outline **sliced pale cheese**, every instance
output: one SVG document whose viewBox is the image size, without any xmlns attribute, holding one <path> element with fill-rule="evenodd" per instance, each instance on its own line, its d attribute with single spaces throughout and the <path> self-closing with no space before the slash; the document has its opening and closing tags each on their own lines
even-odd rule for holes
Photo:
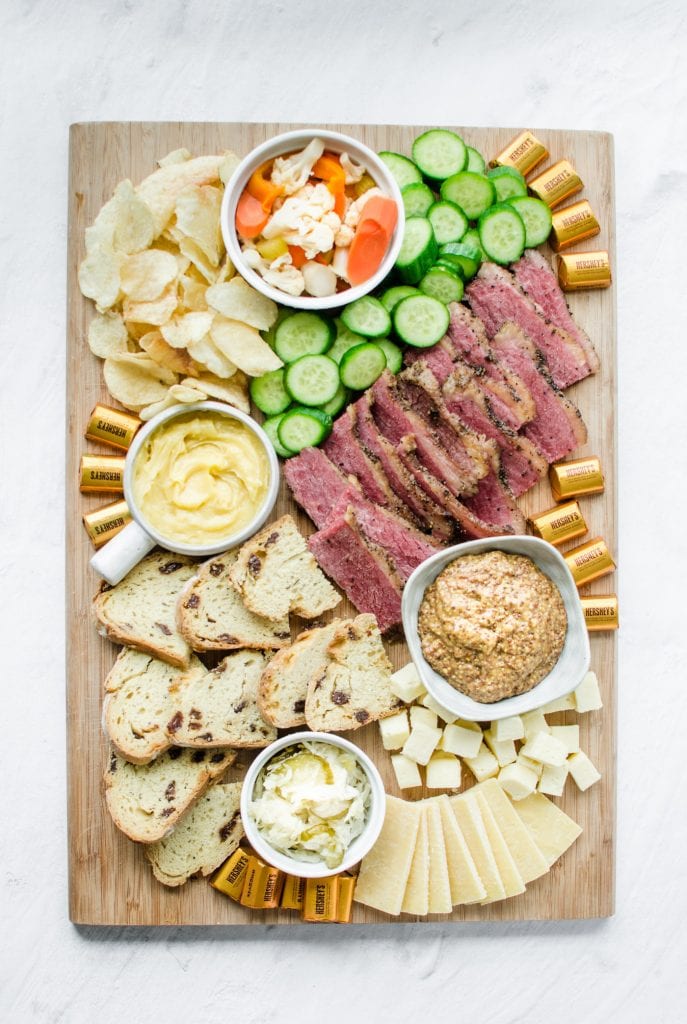
<svg viewBox="0 0 687 1024">
<path fill-rule="evenodd" d="M 540 779 L 543 769 L 543 765 L 539 762 L 531 759 L 523 755 L 519 752 L 516 760 L 516 764 L 519 764 L 533 772 Z"/>
<path fill-rule="evenodd" d="M 559 766 L 563 765 L 568 755 L 567 745 L 557 739 L 553 735 L 542 732 L 538 732 L 526 741 L 520 750 L 521 755 L 546 765 Z"/>
<path fill-rule="evenodd" d="M 507 897 L 518 895 L 525 891 L 525 884 L 490 808 L 483 794 L 477 793 L 476 795 L 486 832 L 505 891 Z M 489 898 L 484 903 L 493 902 Z"/>
<path fill-rule="evenodd" d="M 426 816 L 429 851 L 429 912 L 439 914 L 451 913 L 452 907 L 451 894 L 447 859 L 440 813 L 436 800 L 430 799 L 424 802 L 424 812 Z"/>
<path fill-rule="evenodd" d="M 525 738 L 529 741 L 536 733 L 541 732 L 548 733 L 550 729 L 542 710 L 534 710 L 526 713 L 521 716 L 525 732 Z"/>
<path fill-rule="evenodd" d="M 521 763 L 515 763 L 502 768 L 498 774 L 498 782 L 513 801 L 520 801 L 535 792 L 538 781 L 538 775 Z"/>
<path fill-rule="evenodd" d="M 426 915 L 429 911 L 429 848 L 426 815 L 424 811 L 424 806 L 420 803 L 420 816 L 414 852 L 402 905 L 402 911 L 409 914 L 420 915 Z"/>
<path fill-rule="evenodd" d="M 461 785 L 461 762 L 455 755 L 440 751 L 434 751 L 426 767 L 426 785 L 428 789 L 459 789 Z"/>
<path fill-rule="evenodd" d="M 405 702 L 409 703 L 425 694 L 426 691 L 424 685 L 421 681 L 414 663 L 411 662 L 391 675 L 390 688 L 393 694 Z"/>
<path fill-rule="evenodd" d="M 400 789 L 414 788 L 422 785 L 422 780 L 417 763 L 401 753 L 391 754 L 392 766 L 396 777 L 397 783 Z"/>
<path fill-rule="evenodd" d="M 474 776 L 477 782 L 481 782 L 488 778 L 496 776 L 499 772 L 499 765 L 497 760 L 483 742 L 476 756 L 474 757 L 464 757 L 465 762 Z"/>
<path fill-rule="evenodd" d="M 459 827 L 466 842 L 485 890 L 487 900 L 496 900 L 505 898 L 505 890 L 489 842 L 476 798 L 468 793 L 448 798 Z"/>
<path fill-rule="evenodd" d="M 580 748 L 579 743 L 579 725 L 573 724 L 569 725 L 551 726 L 551 736 L 563 744 L 566 748 L 568 754 L 572 754 L 578 752 Z"/>
<path fill-rule="evenodd" d="M 512 740 L 516 740 L 524 738 L 525 734 L 524 724 L 520 716 L 512 716 L 491 723 L 491 731 L 497 741 Z"/>
<path fill-rule="evenodd" d="M 568 758 L 567 764 L 569 771 L 577 786 L 581 791 L 585 791 L 592 785 L 601 779 L 601 775 L 587 755 L 583 751 L 578 751 Z"/>
<path fill-rule="evenodd" d="M 576 704 L 574 693 L 571 693 L 563 697 L 559 698 L 544 705 L 539 709 L 544 715 L 570 710 L 575 710 Z"/>
<path fill-rule="evenodd" d="M 407 713 L 405 709 L 380 721 L 379 726 L 383 746 L 385 750 L 399 750 L 408 738 L 410 730 Z"/>
<path fill-rule="evenodd" d="M 377 841 L 369 853 L 363 858 L 353 898 L 358 902 L 393 915 L 398 915 L 401 910 L 415 848 L 420 816 L 420 805 L 387 795 L 384 825 Z"/>
<path fill-rule="evenodd" d="M 580 684 L 574 692 L 575 706 L 578 713 L 586 713 L 595 710 L 601 709 L 603 705 L 602 701 L 597 677 L 594 671 L 589 671 Z"/>
<path fill-rule="evenodd" d="M 405 756 L 419 764 L 426 765 L 437 745 L 442 735 L 442 729 L 434 728 L 422 722 L 417 722 L 411 729 L 410 734 L 403 747 L 402 752 Z"/>
<path fill-rule="evenodd" d="M 441 744 L 441 749 L 465 758 L 470 757 L 477 757 L 482 743 L 482 730 L 478 724 L 468 722 L 458 721 L 448 724 L 444 729 Z"/>
<path fill-rule="evenodd" d="M 516 812 L 511 802 L 496 779 L 491 779 L 474 787 L 474 792 L 479 792 L 488 803 L 525 885 L 549 871 L 549 864 L 539 849 L 526 826 Z"/>
<path fill-rule="evenodd" d="M 484 732 L 484 740 L 487 746 L 498 761 L 499 766 L 503 767 L 516 761 L 517 755 L 514 740 L 509 738 L 499 740 L 492 729 L 489 729 Z"/>
<path fill-rule="evenodd" d="M 542 794 L 535 793 L 514 804 L 514 809 L 528 829 L 543 855 L 551 865 L 569 848 L 582 832 L 582 828 Z"/>
<path fill-rule="evenodd" d="M 426 693 L 419 701 L 425 707 L 435 712 L 437 716 L 447 723 L 451 723 L 455 722 L 458 716 L 451 712 L 433 698 L 430 694 Z"/>
<path fill-rule="evenodd" d="M 544 766 L 537 788 L 539 792 L 549 796 L 561 797 L 563 794 L 568 775 L 568 765 L 567 763 L 562 766 Z"/>
<path fill-rule="evenodd" d="M 413 705 L 410 709 L 410 724 L 412 728 L 421 723 L 433 729 L 438 728 L 438 718 L 436 712 L 423 706 Z"/>
<path fill-rule="evenodd" d="M 435 799 L 440 810 L 449 875 L 452 905 L 458 905 L 478 902 L 486 899 L 486 892 L 465 839 L 459 827 L 447 795 L 443 794 Z"/>
</svg>

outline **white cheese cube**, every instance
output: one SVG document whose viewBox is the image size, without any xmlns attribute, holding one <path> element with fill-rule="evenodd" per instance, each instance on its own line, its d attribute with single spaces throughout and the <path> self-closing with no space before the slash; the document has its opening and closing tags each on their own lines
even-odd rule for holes
<svg viewBox="0 0 687 1024">
<path fill-rule="evenodd" d="M 389 717 L 379 721 L 379 726 L 383 747 L 387 750 L 399 750 L 403 745 L 409 736 L 410 730 L 407 713 L 405 709 L 400 712 Z"/>
<path fill-rule="evenodd" d="M 390 688 L 393 694 L 405 702 L 410 703 L 423 695 L 426 691 L 415 666 L 412 661 L 391 675 Z"/>
<path fill-rule="evenodd" d="M 575 710 L 576 706 L 574 692 L 543 705 L 539 710 L 545 715 L 570 710 Z"/>
<path fill-rule="evenodd" d="M 458 789 L 461 784 L 461 765 L 459 760 L 455 755 L 435 750 L 426 766 L 426 786 L 430 789 Z"/>
<path fill-rule="evenodd" d="M 581 750 L 569 756 L 567 764 L 570 774 L 581 791 L 585 791 L 592 785 L 601 779 L 601 775 L 586 754 Z"/>
<path fill-rule="evenodd" d="M 517 740 L 525 737 L 525 729 L 523 721 L 520 716 L 512 716 L 491 723 L 490 731 L 498 742 L 509 740 Z"/>
<path fill-rule="evenodd" d="M 525 732 L 525 738 L 528 740 L 538 732 L 548 733 L 550 728 L 541 710 L 535 710 L 525 713 L 521 716 Z"/>
<path fill-rule="evenodd" d="M 405 789 L 417 787 L 422 785 L 422 781 L 418 766 L 415 761 L 411 760 L 401 753 L 391 754 L 391 760 L 397 783 L 400 789 Z"/>
<path fill-rule="evenodd" d="M 423 723 L 419 723 L 411 729 L 410 734 L 403 747 L 402 754 L 419 764 L 426 765 L 435 749 L 442 734 L 441 729 L 431 727 Z"/>
<path fill-rule="evenodd" d="M 551 736 L 565 745 L 568 754 L 576 753 L 579 749 L 579 725 L 575 724 L 573 725 L 551 726 Z"/>
<path fill-rule="evenodd" d="M 465 758 L 474 758 L 478 755 L 482 742 L 482 731 L 477 723 L 458 721 L 446 726 L 443 732 L 441 747 L 444 751 L 458 755 Z"/>
<path fill-rule="evenodd" d="M 520 749 L 520 754 L 545 765 L 560 766 L 565 763 L 568 753 L 566 745 L 559 740 L 546 733 L 540 732 L 533 735 Z"/>
<path fill-rule="evenodd" d="M 484 732 L 484 740 L 488 747 L 497 759 L 499 766 L 502 767 L 516 761 L 516 753 L 515 744 L 512 739 L 507 739 L 499 741 L 495 736 L 492 729 L 489 729 Z"/>
<path fill-rule="evenodd" d="M 568 764 L 556 767 L 548 765 L 544 766 L 537 788 L 540 793 L 551 796 L 562 796 L 567 778 L 568 774 Z"/>
<path fill-rule="evenodd" d="M 498 782 L 508 795 L 515 801 L 521 800 L 534 793 L 538 782 L 537 774 L 520 764 L 516 763 L 502 768 L 498 775 Z"/>
<path fill-rule="evenodd" d="M 589 671 L 580 684 L 574 692 L 576 710 L 580 713 L 584 713 L 599 709 L 603 706 L 597 677 L 594 671 Z"/>
<path fill-rule="evenodd" d="M 532 760 L 528 757 L 524 756 L 519 752 L 515 763 L 521 764 L 524 767 L 534 772 L 537 777 L 541 777 L 544 767 L 540 762 Z"/>
<path fill-rule="evenodd" d="M 410 720 L 411 728 L 418 724 L 422 723 L 433 729 L 438 728 L 438 720 L 435 712 L 427 708 L 421 706 L 413 705 L 410 709 Z"/>
<path fill-rule="evenodd" d="M 498 773 L 499 769 L 498 761 L 483 743 L 475 757 L 464 757 L 465 762 L 474 776 L 477 782 L 482 782 L 489 778 L 495 777 Z"/>
<path fill-rule="evenodd" d="M 420 702 L 424 707 L 432 710 L 438 717 L 443 719 L 447 723 L 452 723 L 456 721 L 457 716 L 444 707 L 438 702 L 427 692 L 421 699 Z"/>
</svg>

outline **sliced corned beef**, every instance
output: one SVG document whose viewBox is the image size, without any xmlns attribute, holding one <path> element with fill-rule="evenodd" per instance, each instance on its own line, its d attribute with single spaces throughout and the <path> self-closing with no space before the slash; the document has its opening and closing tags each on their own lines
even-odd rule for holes
<svg viewBox="0 0 687 1024">
<path fill-rule="evenodd" d="M 536 401 L 536 417 L 524 427 L 525 436 L 531 439 L 550 462 L 554 462 L 571 452 L 586 441 L 587 431 L 578 409 L 569 400 L 553 387 L 545 375 L 545 369 L 539 365 L 537 351 L 531 341 L 515 324 L 507 323 L 498 332 L 492 343 L 495 353 L 524 379 Z"/>
<path fill-rule="evenodd" d="M 317 526 L 321 528 L 329 521 L 332 509 L 339 501 L 342 495 L 357 487 L 336 468 L 320 448 L 306 448 L 298 455 L 284 462 L 284 475 L 296 501 L 305 511 Z"/>
<path fill-rule="evenodd" d="M 545 358 L 550 375 L 557 387 L 564 388 L 588 376 L 592 371 L 583 348 L 572 336 L 545 319 L 538 311 L 534 304 L 521 290 L 508 270 L 495 264 L 485 262 L 466 290 L 466 296 L 472 309 L 483 322 L 489 337 L 493 338 L 505 323 L 514 322 L 526 333 Z"/>
<path fill-rule="evenodd" d="M 525 533 L 525 519 L 512 496 L 496 474 L 492 472 L 479 483 L 477 494 L 463 499 L 466 508 L 483 521 L 501 528 L 502 532 L 515 533 Z"/>
<path fill-rule="evenodd" d="M 428 366 L 439 383 L 443 383 L 450 375 L 454 368 L 452 353 L 443 340 L 428 349 L 416 349 L 408 348 L 404 355 L 404 361 L 409 367 L 419 360 Z"/>
<path fill-rule="evenodd" d="M 573 317 L 561 288 L 549 262 L 538 249 L 528 249 L 512 269 L 515 280 L 520 287 L 535 304 L 541 314 L 556 326 L 569 333 L 584 350 L 591 372 L 596 372 L 599 367 L 599 358 L 587 334 L 577 323 Z"/>
</svg>

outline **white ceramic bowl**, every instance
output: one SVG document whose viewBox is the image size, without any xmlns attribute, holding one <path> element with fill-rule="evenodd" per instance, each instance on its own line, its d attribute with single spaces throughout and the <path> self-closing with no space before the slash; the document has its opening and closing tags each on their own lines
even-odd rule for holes
<svg viewBox="0 0 687 1024">
<path fill-rule="evenodd" d="M 284 736 L 260 751 L 248 769 L 242 790 L 240 807 L 244 830 L 248 841 L 258 855 L 269 864 L 289 874 L 309 878 L 318 878 L 332 876 L 348 870 L 360 861 L 376 842 L 384 823 L 386 800 L 385 790 L 379 772 L 368 756 L 354 744 L 338 735 L 319 732 L 302 731 Z M 363 768 L 370 785 L 370 804 L 366 821 L 362 832 L 351 844 L 345 853 L 342 862 L 335 868 L 328 868 L 323 861 L 304 861 L 289 857 L 274 849 L 261 835 L 250 814 L 249 808 L 258 776 L 267 763 L 284 748 L 304 741 L 315 741 L 329 744 L 351 753 Z"/>
<path fill-rule="evenodd" d="M 404 227 L 404 210 L 400 190 L 389 170 L 373 150 L 356 140 L 338 132 L 310 128 L 285 133 L 268 140 L 249 153 L 236 169 L 226 186 L 221 209 L 221 230 L 228 254 L 243 278 L 257 290 L 282 305 L 302 310 L 334 309 L 346 305 L 368 293 L 381 283 L 393 267 L 402 243 Z M 363 164 L 383 192 L 396 200 L 398 207 L 398 221 L 387 253 L 377 273 L 363 283 L 327 297 L 292 296 L 266 283 L 258 273 L 246 265 L 235 228 L 235 214 L 238 201 L 252 173 L 262 164 L 276 157 L 302 150 L 315 138 L 323 139 L 328 150 L 336 153 L 347 152 L 355 161 Z"/>
<path fill-rule="evenodd" d="M 577 589 L 567 564 L 558 550 L 547 542 L 531 536 L 509 536 L 467 542 L 444 550 L 429 558 L 416 568 L 405 585 L 402 602 L 403 624 L 412 659 L 427 690 L 434 699 L 461 719 L 471 721 L 492 721 L 527 712 L 569 693 L 579 685 L 589 668 L 590 660 L 589 638 Z M 528 692 L 493 703 L 480 703 L 457 690 L 432 668 L 424 658 L 418 633 L 418 613 L 425 591 L 443 569 L 457 557 L 469 554 L 479 554 L 492 549 L 528 556 L 556 585 L 562 597 L 567 616 L 568 626 L 564 647 L 553 669 L 543 680 Z"/>
</svg>

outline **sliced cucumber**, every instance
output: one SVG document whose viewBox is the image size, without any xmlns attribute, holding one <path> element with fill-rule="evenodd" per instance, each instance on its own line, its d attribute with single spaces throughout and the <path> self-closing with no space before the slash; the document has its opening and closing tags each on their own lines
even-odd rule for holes
<svg viewBox="0 0 687 1024">
<path fill-rule="evenodd" d="M 538 246 L 546 240 L 551 231 L 552 217 L 550 208 L 540 199 L 529 196 L 522 196 L 509 199 L 509 203 L 521 217 L 525 225 L 525 247 L 530 248 Z"/>
<path fill-rule="evenodd" d="M 344 353 L 353 347 L 365 343 L 366 338 L 348 329 L 340 318 L 335 320 L 337 331 L 336 339 L 331 347 L 327 352 L 328 357 L 339 363 Z"/>
<path fill-rule="evenodd" d="M 481 174 L 484 174 L 486 167 L 486 163 L 484 158 L 475 148 L 468 146 L 467 151 L 468 158 L 465 170 Z"/>
<path fill-rule="evenodd" d="M 369 342 L 350 350 L 343 356 L 340 366 L 340 375 L 342 384 L 346 387 L 357 391 L 364 390 L 373 384 L 386 368 L 387 364 L 385 352 L 379 343 Z"/>
<path fill-rule="evenodd" d="M 345 326 L 352 332 L 371 338 L 382 337 L 388 334 L 391 328 L 391 323 L 389 313 L 378 299 L 368 295 L 356 300 L 345 308 L 342 313 L 341 318 Z"/>
<path fill-rule="evenodd" d="M 417 216 L 425 216 L 430 208 L 435 202 L 434 194 L 428 186 L 422 182 L 415 182 L 405 186 L 402 190 L 402 198 L 406 217 Z"/>
<path fill-rule="evenodd" d="M 306 312 L 298 312 L 285 319 L 278 325 L 275 336 L 275 350 L 284 363 L 290 363 L 306 354 L 319 355 L 327 351 L 334 340 L 335 331 L 333 323 L 314 313 Z"/>
<path fill-rule="evenodd" d="M 322 411 L 333 417 L 339 413 L 347 403 L 349 398 L 349 391 L 340 382 L 335 396 L 329 402 L 325 403 L 321 406 Z"/>
<path fill-rule="evenodd" d="M 440 249 L 440 258 L 453 264 L 458 268 L 463 279 L 468 280 L 475 276 L 482 260 L 481 249 L 464 241 L 445 244 Z"/>
<path fill-rule="evenodd" d="M 495 190 L 491 181 L 483 175 L 468 171 L 464 171 L 452 176 L 442 183 L 440 191 L 442 198 L 455 203 L 462 209 L 468 219 L 475 220 L 495 202 Z"/>
<path fill-rule="evenodd" d="M 418 293 L 418 289 L 408 285 L 402 285 L 398 286 L 393 286 L 389 288 L 380 296 L 380 300 L 389 313 L 391 314 L 394 308 L 402 299 Z"/>
<path fill-rule="evenodd" d="M 381 338 L 375 342 L 383 351 L 385 355 L 387 367 L 392 374 L 398 373 L 402 367 L 403 357 L 401 349 L 394 343 L 387 338 Z"/>
<path fill-rule="evenodd" d="M 461 171 L 467 163 L 467 148 L 461 137 L 453 132 L 443 129 L 433 129 L 424 133 L 414 140 L 412 151 L 413 160 L 425 176 L 431 179 L 440 181 Z"/>
<path fill-rule="evenodd" d="M 474 228 L 469 228 L 460 241 L 466 244 L 473 246 L 479 253 L 481 262 L 485 262 L 487 258 L 482 248 L 478 230 Z"/>
<path fill-rule="evenodd" d="M 494 186 L 496 194 L 496 201 L 502 202 L 512 197 L 527 195 L 527 186 L 524 176 L 516 169 L 509 166 L 499 166 L 488 171 L 487 176 Z"/>
<path fill-rule="evenodd" d="M 500 264 L 507 264 L 515 261 L 520 258 L 524 250 L 526 234 L 523 220 L 512 205 L 508 203 L 494 205 L 481 216 L 478 223 L 478 229 L 482 248 L 489 259 Z"/>
<path fill-rule="evenodd" d="M 453 262 L 447 258 L 440 256 L 434 265 L 434 267 L 440 267 L 451 273 L 455 277 L 463 281 L 465 280 L 463 271 L 457 262 Z"/>
<path fill-rule="evenodd" d="M 408 158 L 397 153 L 389 151 L 381 151 L 378 155 L 388 168 L 394 178 L 401 189 L 412 183 L 422 181 L 422 176 L 420 171 L 416 165 Z"/>
<path fill-rule="evenodd" d="M 403 241 L 396 262 L 396 267 L 403 282 L 407 284 L 417 284 L 437 259 L 438 249 L 431 223 L 427 218 L 417 217 L 406 218 Z"/>
<path fill-rule="evenodd" d="M 456 302 L 462 299 L 464 292 L 464 288 L 462 280 L 448 269 L 435 265 L 427 273 L 419 283 L 420 290 L 424 293 L 437 299 L 447 305 L 451 302 Z"/>
<path fill-rule="evenodd" d="M 447 200 L 443 200 L 433 204 L 428 211 L 427 216 L 432 226 L 437 243 L 441 245 L 447 242 L 458 241 L 468 228 L 468 220 L 461 208 L 454 203 Z"/>
<path fill-rule="evenodd" d="M 278 430 L 280 424 L 285 414 L 282 413 L 263 420 L 262 427 L 272 444 L 277 454 L 283 458 L 288 458 L 295 453 L 291 450 L 286 448 L 279 439 Z"/>
<path fill-rule="evenodd" d="M 273 416 L 286 410 L 291 403 L 291 397 L 285 387 L 284 382 L 285 370 L 281 368 L 253 379 L 250 384 L 250 394 L 253 402 L 261 412 L 268 416 Z"/>
<path fill-rule="evenodd" d="M 299 404 L 309 406 L 321 406 L 334 399 L 340 384 L 338 364 L 326 355 L 306 355 L 287 366 L 284 378 L 285 387 L 291 397 Z"/>
<path fill-rule="evenodd" d="M 331 431 L 332 425 L 332 417 L 327 413 L 319 409 L 300 407 L 295 407 L 283 414 L 277 429 L 278 439 L 282 446 L 294 455 L 307 447 L 316 446 L 324 441 Z"/>
<path fill-rule="evenodd" d="M 423 294 L 406 298 L 395 308 L 393 316 L 395 331 L 402 340 L 411 346 L 425 348 L 435 344 L 445 335 L 449 322 L 449 315 L 447 305 L 432 296 Z"/>
</svg>

